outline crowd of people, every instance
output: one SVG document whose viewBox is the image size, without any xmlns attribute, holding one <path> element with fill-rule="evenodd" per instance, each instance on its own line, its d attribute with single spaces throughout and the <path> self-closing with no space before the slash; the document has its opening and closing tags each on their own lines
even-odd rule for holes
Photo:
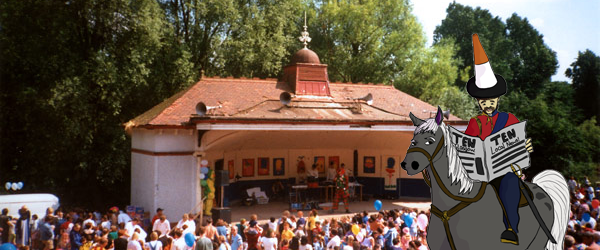
<svg viewBox="0 0 600 250">
<path fill-rule="evenodd" d="M 12 243 L 21 250 L 47 250 L 51 249 L 70 250 L 101 250 L 105 249 L 124 250 L 385 250 L 418 250 L 427 249 L 426 226 L 431 213 L 411 209 L 382 211 L 375 213 L 361 212 L 352 216 L 344 215 L 320 218 L 317 210 L 309 211 L 306 218 L 303 211 L 292 212 L 284 211 L 280 217 L 262 218 L 267 223 L 259 223 L 258 215 L 229 224 L 221 219 L 214 222 L 209 218 L 201 220 L 199 216 L 185 213 L 177 223 L 171 223 L 160 208 L 151 219 L 148 213 L 143 218 L 131 217 L 126 213 L 113 208 L 105 213 L 76 211 L 65 212 L 48 209 L 43 217 L 31 214 L 24 205 L 19 211 L 19 218 L 9 218 L 7 209 L 3 209 L 0 218 L 0 243 Z M 571 198 L 571 209 L 567 232 L 563 247 L 568 250 L 600 250 L 600 205 L 600 183 L 594 187 L 587 177 L 580 183 L 571 177 L 568 181 Z"/>
<path fill-rule="evenodd" d="M 1 244 L 8 242 L 15 245 L 21 250 L 39 250 L 62 249 L 75 250 L 100 250 L 104 249 L 125 250 L 284 250 L 389 250 L 427 249 L 425 228 L 417 227 L 416 219 L 427 219 L 430 215 L 423 212 L 417 215 L 417 210 L 393 210 L 370 214 L 365 211 L 353 216 L 339 216 L 321 220 L 317 210 L 308 211 L 309 216 L 305 217 L 303 211 L 298 211 L 294 214 L 285 210 L 279 218 L 260 218 L 267 223 L 259 223 L 258 215 L 254 214 L 248 220 L 244 219 L 230 224 L 220 219 L 214 222 L 209 217 L 202 220 L 197 216 L 185 213 L 178 223 L 170 223 L 160 208 L 151 220 L 147 214 L 144 219 L 132 218 L 126 213 L 115 208 L 106 213 L 73 211 L 66 213 L 49 208 L 43 217 L 32 216 L 26 206 L 19 210 L 20 218 L 16 219 L 9 218 L 7 209 L 3 210 L 0 219 Z"/>
<path fill-rule="evenodd" d="M 600 226 L 597 222 L 599 218 L 600 206 L 600 183 L 597 183 L 595 189 L 587 176 L 579 183 L 574 177 L 570 177 L 568 183 L 571 199 L 571 204 L 570 219 L 568 226 L 567 233 L 565 237 L 565 250 L 582 250 L 586 249 L 595 250 L 600 250 Z"/>
</svg>

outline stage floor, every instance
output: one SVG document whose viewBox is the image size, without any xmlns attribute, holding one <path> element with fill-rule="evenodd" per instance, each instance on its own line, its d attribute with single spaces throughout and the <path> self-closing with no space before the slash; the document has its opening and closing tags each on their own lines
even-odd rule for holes
<svg viewBox="0 0 600 250">
<path fill-rule="evenodd" d="M 231 211 L 231 216 L 232 222 L 238 223 L 242 218 L 249 219 L 250 215 L 257 214 L 260 223 L 266 222 L 271 217 L 279 218 L 284 210 L 289 210 L 289 202 L 274 201 L 263 205 L 258 204 L 250 206 L 244 206 L 238 203 L 230 207 Z M 420 211 L 426 211 L 430 209 L 431 202 L 429 198 L 420 198 L 407 197 L 393 200 L 382 200 L 382 210 L 386 210 L 408 208 L 416 208 Z M 376 212 L 374 205 L 375 198 L 368 201 L 357 202 L 355 201 L 349 203 L 349 209 L 352 214 L 359 212 L 366 211 L 370 213 Z M 338 217 L 345 215 L 351 215 L 345 213 L 343 205 L 341 203 L 335 213 L 331 214 L 326 210 L 318 210 L 319 217 L 323 218 Z M 304 216 L 307 217 L 310 211 L 304 211 Z"/>
</svg>

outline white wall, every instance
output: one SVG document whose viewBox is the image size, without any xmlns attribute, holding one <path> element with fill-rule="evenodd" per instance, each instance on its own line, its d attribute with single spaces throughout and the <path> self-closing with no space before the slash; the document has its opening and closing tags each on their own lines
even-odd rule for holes
<svg viewBox="0 0 600 250">
<path fill-rule="evenodd" d="M 157 188 L 155 184 L 155 172 L 157 164 L 157 157 L 138 153 L 131 153 L 131 159 L 132 163 L 131 170 L 131 205 L 140 206 L 144 207 L 145 211 L 150 211 L 152 215 L 156 209 L 154 202 L 155 192 Z"/>
<path fill-rule="evenodd" d="M 144 210 L 154 214 L 157 208 L 163 208 L 167 217 L 170 221 L 178 221 L 183 213 L 190 212 L 197 203 L 196 191 L 198 183 L 197 178 L 196 157 L 190 153 L 194 152 L 196 143 L 196 134 L 194 130 L 159 129 L 134 129 L 132 133 L 132 149 L 144 150 L 158 155 L 151 155 L 132 151 L 131 205 L 144 206 Z M 167 155 L 174 152 L 190 152 L 189 155 Z"/>
</svg>

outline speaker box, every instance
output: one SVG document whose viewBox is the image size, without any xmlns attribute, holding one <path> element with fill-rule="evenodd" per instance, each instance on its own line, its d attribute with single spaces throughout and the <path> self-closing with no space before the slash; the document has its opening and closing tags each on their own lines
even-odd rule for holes
<svg viewBox="0 0 600 250">
<path fill-rule="evenodd" d="M 229 207 L 222 207 L 220 208 L 213 208 L 212 211 L 211 209 L 213 222 L 215 222 L 215 224 L 218 219 L 221 219 L 226 222 L 229 223 L 231 223 L 231 211 Z"/>
<path fill-rule="evenodd" d="M 228 186 L 229 184 L 229 171 L 225 170 L 217 170 L 215 173 L 215 182 L 216 186 Z"/>
</svg>

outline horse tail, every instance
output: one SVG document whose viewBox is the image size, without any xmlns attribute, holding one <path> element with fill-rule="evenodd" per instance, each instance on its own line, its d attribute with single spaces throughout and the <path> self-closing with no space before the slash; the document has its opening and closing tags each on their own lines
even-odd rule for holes
<svg viewBox="0 0 600 250">
<path fill-rule="evenodd" d="M 550 230 L 557 243 L 555 244 L 549 241 L 546 243 L 546 249 L 563 249 L 563 243 L 567 227 L 569 216 L 569 193 L 567 183 L 563 175 L 556 171 L 552 170 L 546 170 L 533 177 L 533 183 L 535 183 L 547 193 L 553 202 L 554 212 L 554 222 Z"/>
</svg>

